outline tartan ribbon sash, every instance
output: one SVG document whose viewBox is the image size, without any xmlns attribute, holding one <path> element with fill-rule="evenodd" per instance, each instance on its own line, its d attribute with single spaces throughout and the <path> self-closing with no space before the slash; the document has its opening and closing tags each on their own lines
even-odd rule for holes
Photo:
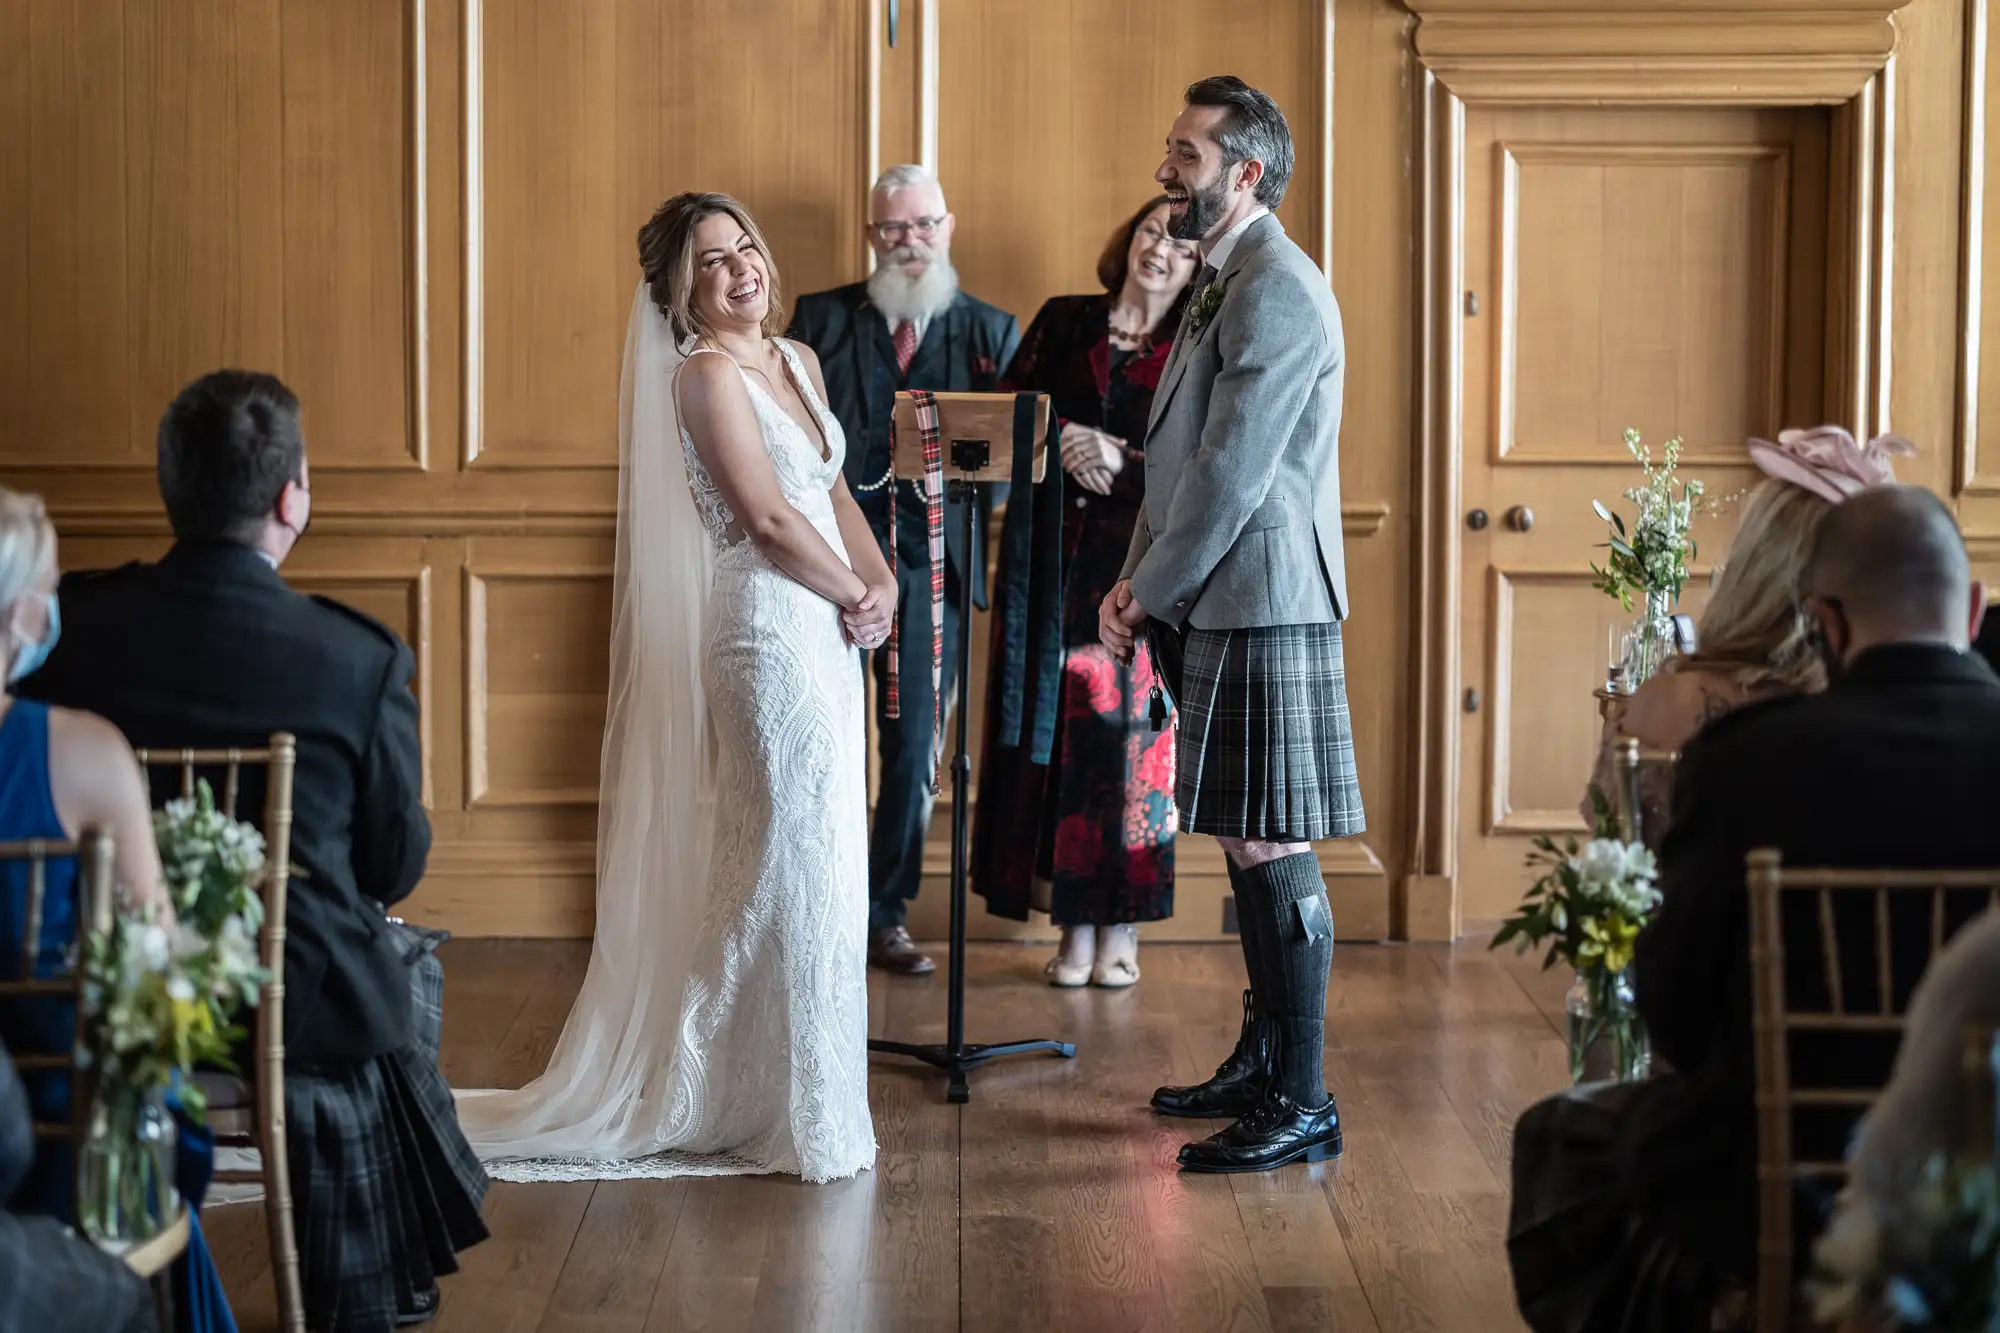
<svg viewBox="0 0 2000 1333">
<path fill-rule="evenodd" d="M 933 708 L 934 756 L 941 767 L 943 756 L 941 682 L 945 564 L 943 517 L 944 484 L 940 417 L 934 393 L 924 390 L 910 390 L 910 396 L 915 412 L 924 467 L 918 488 L 925 499 L 931 592 L 931 677 Z M 900 608 L 892 620 L 888 649 L 889 663 L 885 717 L 900 719 Z M 892 499 L 890 506 L 890 560 L 896 559 L 896 502 Z M 895 423 L 891 418 L 891 453 L 895 457 Z"/>
</svg>

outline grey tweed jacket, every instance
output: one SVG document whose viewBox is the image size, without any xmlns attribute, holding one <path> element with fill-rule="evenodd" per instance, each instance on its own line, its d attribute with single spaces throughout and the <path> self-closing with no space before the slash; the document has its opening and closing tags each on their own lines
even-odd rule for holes
<svg viewBox="0 0 2000 1333">
<path fill-rule="evenodd" d="M 1338 464 L 1338 434 L 1343 400 L 1344 344 L 1338 308 L 1321 271 L 1287 235 L 1276 216 L 1268 213 L 1246 227 L 1218 277 L 1223 296 L 1212 317 L 1195 329 L 1184 322 L 1157 391 L 1145 446 L 1146 497 L 1124 568 L 1138 602 L 1154 617 L 1177 627 L 1220 630 L 1323 623 L 1345 619 L 1347 608 Z"/>
</svg>

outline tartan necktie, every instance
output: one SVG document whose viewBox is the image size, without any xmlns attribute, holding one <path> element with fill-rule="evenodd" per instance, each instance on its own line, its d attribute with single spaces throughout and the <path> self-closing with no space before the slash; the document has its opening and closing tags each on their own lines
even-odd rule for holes
<svg viewBox="0 0 2000 1333">
<path fill-rule="evenodd" d="M 914 322 L 905 320 L 896 327 L 893 336 L 893 343 L 900 375 L 906 376 L 917 349 L 918 343 Z"/>
</svg>

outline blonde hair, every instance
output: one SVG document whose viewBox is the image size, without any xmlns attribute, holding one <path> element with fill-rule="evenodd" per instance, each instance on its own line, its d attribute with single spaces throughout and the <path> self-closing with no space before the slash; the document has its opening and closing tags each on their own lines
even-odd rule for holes
<svg viewBox="0 0 2000 1333">
<path fill-rule="evenodd" d="M 1816 691 L 1825 685 L 1824 669 L 1809 640 L 1809 627 L 1798 609 L 1798 591 L 1820 521 L 1833 508 L 1826 499 L 1800 486 L 1770 477 L 1753 489 L 1699 626 L 1697 651 L 1672 662 L 1675 670 L 1704 670 L 1724 675 L 1751 692 L 1769 688 L 1801 692 Z"/>
<path fill-rule="evenodd" d="M 774 256 L 752 216 L 742 204 L 725 194 L 689 192 L 664 201 L 638 233 L 639 260 L 653 300 L 666 317 L 677 342 L 712 336 L 713 331 L 693 304 L 696 262 L 692 234 L 702 221 L 718 214 L 727 214 L 748 234 L 765 261 L 768 308 L 761 328 L 766 337 L 779 337 L 785 329 L 779 276 Z"/>
<path fill-rule="evenodd" d="M 4 616 L 54 565 L 56 551 L 56 533 L 41 496 L 0 487 L 0 616 Z M 0 654 L 9 651 L 7 645 L 0 643 Z"/>
</svg>

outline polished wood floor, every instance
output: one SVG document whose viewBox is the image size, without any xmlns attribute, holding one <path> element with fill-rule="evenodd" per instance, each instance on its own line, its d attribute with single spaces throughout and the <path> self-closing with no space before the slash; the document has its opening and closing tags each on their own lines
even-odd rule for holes
<svg viewBox="0 0 2000 1333">
<path fill-rule="evenodd" d="M 438 1333 L 613 1333 L 1028 1330 L 1504 1333 L 1518 1328 L 1503 1248 L 1511 1126 L 1521 1109 L 1563 1082 L 1559 979 L 1474 944 L 1341 947 L 1329 1003 L 1328 1076 L 1346 1119 L 1346 1155 L 1338 1164 L 1232 1178 L 1180 1176 L 1173 1162 L 1188 1127 L 1150 1116 L 1144 1103 L 1157 1082 L 1205 1077 L 1234 1038 L 1242 963 L 1232 946 L 1157 946 L 1143 955 L 1144 980 L 1129 992 L 1055 991 L 1040 981 L 1041 947 L 974 945 L 966 1011 L 973 1040 L 1065 1035 L 1079 1044 L 1074 1062 L 1035 1056 L 1000 1062 L 975 1075 L 970 1105 L 947 1105 L 940 1076 L 895 1058 L 876 1057 L 870 1087 L 880 1151 L 877 1169 L 852 1182 L 813 1188 L 783 1178 L 494 1186 L 486 1210 L 493 1234 L 445 1284 Z M 465 941 L 446 946 L 445 1073 L 459 1086 L 514 1086 L 539 1072 L 563 1022 L 588 957 L 583 943 Z M 204 1221 L 244 1333 L 276 1327 L 258 1208 L 211 1209 Z M 923 981 L 872 980 L 873 1033 L 919 1041 L 943 1036 L 943 974 Z"/>
</svg>

